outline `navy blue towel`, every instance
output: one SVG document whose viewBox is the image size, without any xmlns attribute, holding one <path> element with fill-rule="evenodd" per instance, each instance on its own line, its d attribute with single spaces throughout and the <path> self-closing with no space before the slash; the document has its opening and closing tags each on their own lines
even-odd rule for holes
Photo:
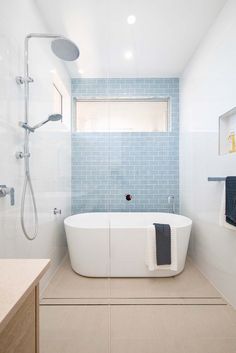
<svg viewBox="0 0 236 353">
<path fill-rule="evenodd" d="M 226 199 L 225 206 L 226 204 L 225 214 L 226 218 L 226 222 L 234 226 L 236 226 L 236 176 L 227 176 L 226 179 L 225 184 L 226 182 L 226 191 L 225 195 Z"/>
<path fill-rule="evenodd" d="M 156 255 L 157 265 L 170 265 L 171 263 L 171 229 L 169 224 L 164 224 L 154 223 L 155 228 L 156 232 Z"/>
</svg>

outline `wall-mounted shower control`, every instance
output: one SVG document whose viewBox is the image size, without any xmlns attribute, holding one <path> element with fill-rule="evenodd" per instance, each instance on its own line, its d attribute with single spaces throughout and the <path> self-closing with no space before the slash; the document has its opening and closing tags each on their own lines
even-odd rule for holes
<svg viewBox="0 0 236 353">
<path fill-rule="evenodd" d="M 171 209 L 170 210 L 171 213 L 175 213 L 175 199 L 174 195 L 169 195 L 168 198 L 168 203 Z"/>
<path fill-rule="evenodd" d="M 61 209 L 54 208 L 53 213 L 55 214 L 53 215 L 61 214 L 62 214 L 62 213 Z"/>
<path fill-rule="evenodd" d="M 13 187 L 8 187 L 5 185 L 0 185 L 0 198 L 6 197 L 8 194 L 10 197 L 10 203 L 12 207 L 15 203 L 15 191 Z"/>
</svg>

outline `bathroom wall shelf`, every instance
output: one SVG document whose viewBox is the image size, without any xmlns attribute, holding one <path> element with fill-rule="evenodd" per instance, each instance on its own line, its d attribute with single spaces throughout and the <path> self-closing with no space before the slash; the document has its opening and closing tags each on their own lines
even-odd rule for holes
<svg viewBox="0 0 236 353">
<path fill-rule="evenodd" d="M 231 154 L 236 152 L 236 107 L 234 107 L 234 108 L 220 116 L 219 119 L 219 155 Z"/>
</svg>

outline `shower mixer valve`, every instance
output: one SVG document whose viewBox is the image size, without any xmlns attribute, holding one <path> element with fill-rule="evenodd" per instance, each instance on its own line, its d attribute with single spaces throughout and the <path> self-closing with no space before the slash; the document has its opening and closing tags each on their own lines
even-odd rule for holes
<svg viewBox="0 0 236 353">
<path fill-rule="evenodd" d="M 15 191 L 13 187 L 8 187 L 5 185 L 0 185 L 0 198 L 7 197 L 5 196 L 10 195 L 10 203 L 12 207 L 15 203 Z"/>
</svg>

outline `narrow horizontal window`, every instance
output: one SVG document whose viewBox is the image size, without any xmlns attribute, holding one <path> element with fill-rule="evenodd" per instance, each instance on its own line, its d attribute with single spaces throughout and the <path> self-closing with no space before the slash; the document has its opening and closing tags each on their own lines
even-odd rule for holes
<svg viewBox="0 0 236 353">
<path fill-rule="evenodd" d="M 77 132 L 164 132 L 168 131 L 169 121 L 168 122 L 169 102 L 168 98 L 161 100 L 89 100 L 85 101 L 81 100 L 76 101 L 76 117 L 75 128 Z"/>
</svg>

